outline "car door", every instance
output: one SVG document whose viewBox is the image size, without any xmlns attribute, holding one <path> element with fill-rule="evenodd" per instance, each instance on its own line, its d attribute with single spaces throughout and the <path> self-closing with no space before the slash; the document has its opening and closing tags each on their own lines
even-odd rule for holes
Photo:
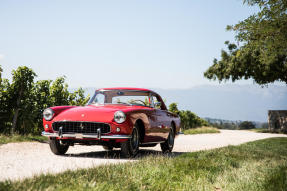
<svg viewBox="0 0 287 191">
<path fill-rule="evenodd" d="M 161 99 L 157 99 L 159 98 L 156 96 L 152 96 L 153 103 L 155 111 L 156 119 L 155 125 L 156 123 L 155 131 L 159 142 L 160 141 L 164 141 L 168 136 L 170 126 L 167 114 L 167 111 L 162 108 L 163 103 Z"/>
</svg>

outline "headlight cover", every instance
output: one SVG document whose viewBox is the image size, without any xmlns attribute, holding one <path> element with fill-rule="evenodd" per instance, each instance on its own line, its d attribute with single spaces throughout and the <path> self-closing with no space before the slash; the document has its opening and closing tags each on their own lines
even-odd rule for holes
<svg viewBox="0 0 287 191">
<path fill-rule="evenodd" d="M 126 119 L 126 114 L 125 116 L 124 112 L 120 111 L 116 111 L 114 114 L 114 118 L 115 122 L 119 123 L 123 123 Z"/>
<path fill-rule="evenodd" d="M 52 109 L 48 108 L 44 110 L 43 114 L 43 118 L 48 121 L 52 119 L 54 114 L 54 111 Z"/>
</svg>

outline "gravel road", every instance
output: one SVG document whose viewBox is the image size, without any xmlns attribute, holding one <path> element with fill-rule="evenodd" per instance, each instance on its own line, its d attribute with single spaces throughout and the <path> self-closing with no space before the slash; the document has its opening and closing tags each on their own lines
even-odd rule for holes
<svg viewBox="0 0 287 191">
<path fill-rule="evenodd" d="M 73 147 L 70 147 L 66 155 L 62 156 L 55 156 L 50 150 L 49 145 L 45 143 L 29 142 L 22 143 L 13 143 L 5 144 L 0 146 L 0 182 L 8 179 L 13 180 L 21 179 L 44 173 L 58 173 L 69 169 L 72 170 L 80 168 L 88 168 L 99 165 L 106 164 L 127 162 L 132 160 L 123 159 L 119 158 L 119 150 L 108 152 L 104 151 L 101 146 L 81 146 L 77 145 Z M 191 152 L 208 149 L 223 147 L 229 145 L 238 145 L 246 142 L 273 137 L 287 137 L 287 135 L 278 134 L 258 133 L 247 131 L 225 130 L 221 130 L 221 133 L 215 134 L 184 135 L 180 135 L 176 138 L 174 150 L 173 154 L 180 154 L 186 152 Z M 149 154 L 161 154 L 159 146 L 152 148 L 143 148 L 140 152 L 140 156 L 145 156 Z"/>
</svg>

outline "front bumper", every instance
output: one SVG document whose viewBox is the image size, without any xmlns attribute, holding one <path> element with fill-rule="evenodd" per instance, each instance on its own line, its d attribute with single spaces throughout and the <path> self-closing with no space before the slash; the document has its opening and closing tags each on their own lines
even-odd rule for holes
<svg viewBox="0 0 287 191">
<path fill-rule="evenodd" d="M 129 135 L 101 135 L 100 133 L 96 134 L 86 134 L 72 133 L 67 134 L 55 133 L 51 133 L 43 131 L 42 134 L 42 136 L 50 137 L 65 138 L 80 138 L 78 139 L 84 138 L 88 138 L 105 139 L 129 139 L 132 137 Z"/>
</svg>

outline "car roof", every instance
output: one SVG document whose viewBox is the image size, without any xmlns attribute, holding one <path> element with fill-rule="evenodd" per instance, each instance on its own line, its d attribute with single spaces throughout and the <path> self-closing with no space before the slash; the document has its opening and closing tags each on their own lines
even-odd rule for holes
<svg viewBox="0 0 287 191">
<path fill-rule="evenodd" d="M 131 90 L 140 91 L 144 91 L 153 92 L 153 91 L 148 89 L 142 88 L 127 87 L 115 87 L 111 88 L 102 88 L 98 90 Z"/>
</svg>

